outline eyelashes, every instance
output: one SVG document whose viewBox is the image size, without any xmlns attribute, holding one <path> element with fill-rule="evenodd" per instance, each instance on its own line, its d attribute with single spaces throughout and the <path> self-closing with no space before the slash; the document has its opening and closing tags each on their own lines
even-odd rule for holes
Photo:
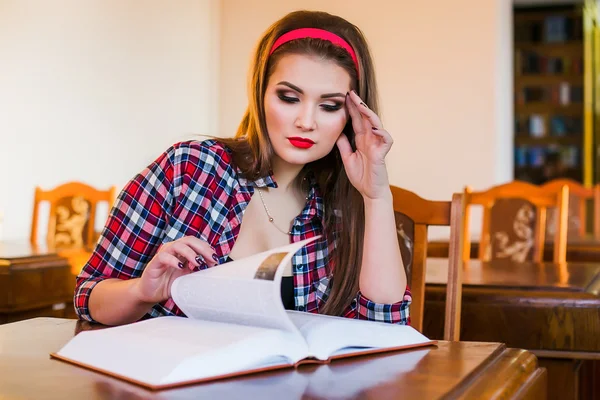
<svg viewBox="0 0 600 400">
<path fill-rule="evenodd" d="M 279 99 L 287 103 L 298 103 L 299 101 L 299 99 L 294 97 L 286 96 L 286 95 L 282 93 L 278 93 L 277 95 Z"/>
<path fill-rule="evenodd" d="M 337 103 L 336 101 L 335 105 L 332 105 L 324 104 L 320 106 L 325 110 L 329 112 L 332 112 L 340 110 L 342 107 L 342 103 Z"/>
<path fill-rule="evenodd" d="M 339 110 L 343 107 L 343 103 L 341 102 L 332 102 L 335 104 L 321 104 L 320 107 L 325 111 L 330 112 L 334 112 Z M 293 103 L 298 103 L 300 102 L 299 98 L 288 96 L 286 95 L 282 92 L 278 92 L 277 95 L 280 100 L 286 103 L 295 104 Z"/>
</svg>

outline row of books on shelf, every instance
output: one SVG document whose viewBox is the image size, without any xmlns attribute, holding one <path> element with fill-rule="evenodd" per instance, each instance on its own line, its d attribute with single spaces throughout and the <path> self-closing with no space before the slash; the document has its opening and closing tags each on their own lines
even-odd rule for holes
<svg viewBox="0 0 600 400">
<path fill-rule="evenodd" d="M 556 85 L 532 86 L 527 86 L 516 92 L 516 102 L 521 105 L 534 102 L 543 102 L 554 105 L 568 105 L 574 103 L 583 103 L 583 86 L 579 85 L 573 85 L 566 82 L 562 82 Z"/>
<path fill-rule="evenodd" d="M 558 161 L 564 168 L 577 168 L 580 164 L 580 148 L 576 146 L 523 146 L 515 146 L 515 167 L 540 167 L 545 165 L 548 159 L 558 159 Z"/>
<path fill-rule="evenodd" d="M 556 75 L 565 74 L 578 76 L 583 74 L 583 57 L 577 56 L 547 56 L 534 51 L 521 50 L 516 52 L 516 63 L 519 74 L 549 74 Z"/>
<path fill-rule="evenodd" d="M 556 43 L 557 42 L 563 42 L 573 40 L 581 40 L 583 36 L 583 26 L 581 17 L 558 15 L 550 15 L 540 20 L 524 21 L 515 23 L 514 38 L 516 42 Z"/>
<path fill-rule="evenodd" d="M 557 168 L 553 165 L 551 166 L 516 168 L 514 178 L 517 180 L 531 183 L 535 185 L 542 185 L 555 179 L 570 179 L 578 182 L 582 182 L 582 171 L 579 169 L 564 169 Z"/>
<path fill-rule="evenodd" d="M 515 119 L 515 132 L 519 135 L 525 135 L 533 137 L 558 136 L 556 137 L 573 136 L 579 136 L 583 131 L 583 122 L 581 117 L 575 117 L 556 115 L 550 117 L 540 114 L 532 114 L 528 116 Z"/>
</svg>

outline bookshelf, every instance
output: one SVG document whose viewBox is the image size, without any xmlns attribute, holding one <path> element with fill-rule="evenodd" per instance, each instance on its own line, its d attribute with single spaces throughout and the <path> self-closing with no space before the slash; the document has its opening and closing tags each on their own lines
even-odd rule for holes
<svg viewBox="0 0 600 400">
<path fill-rule="evenodd" d="M 515 116 L 514 139 L 514 153 L 515 179 L 541 184 L 555 178 L 565 177 L 584 183 L 584 156 L 585 152 L 584 127 L 584 56 L 585 52 L 583 8 L 579 5 L 526 8 L 514 7 L 514 104 Z"/>
</svg>

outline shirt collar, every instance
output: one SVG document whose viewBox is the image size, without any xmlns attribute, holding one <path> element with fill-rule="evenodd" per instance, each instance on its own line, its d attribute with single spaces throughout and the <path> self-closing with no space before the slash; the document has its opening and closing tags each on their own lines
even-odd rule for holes
<svg viewBox="0 0 600 400">
<path fill-rule="evenodd" d="M 275 181 L 272 173 L 266 176 L 257 178 L 256 180 L 250 180 L 242 176 L 242 172 L 240 168 L 236 166 L 236 170 L 238 177 L 239 184 L 244 187 L 250 186 L 263 188 L 265 187 L 278 188 L 277 184 Z"/>
<path fill-rule="evenodd" d="M 306 178 L 309 182 L 309 186 L 306 206 L 303 210 L 300 216 L 302 220 L 309 220 L 315 217 L 323 221 L 324 209 L 323 199 L 321 195 L 319 186 L 313 172 L 312 171 L 307 174 Z M 236 167 L 239 184 L 243 187 L 248 187 L 250 186 L 262 188 L 266 187 L 277 188 L 277 184 L 272 173 L 254 180 L 250 180 L 242 176 L 242 171 Z"/>
</svg>

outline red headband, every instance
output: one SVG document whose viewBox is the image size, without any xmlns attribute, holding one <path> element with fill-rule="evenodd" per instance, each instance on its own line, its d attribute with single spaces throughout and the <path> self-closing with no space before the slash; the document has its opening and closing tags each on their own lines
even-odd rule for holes
<svg viewBox="0 0 600 400">
<path fill-rule="evenodd" d="M 287 32 L 278 38 L 273 45 L 269 53 L 270 56 L 277 48 L 286 43 L 293 40 L 305 38 L 313 38 L 326 40 L 346 50 L 350 55 L 355 64 L 357 72 L 359 71 L 359 64 L 355 53 L 352 47 L 344 39 L 337 35 L 326 30 L 315 28 L 300 28 Z"/>
</svg>

